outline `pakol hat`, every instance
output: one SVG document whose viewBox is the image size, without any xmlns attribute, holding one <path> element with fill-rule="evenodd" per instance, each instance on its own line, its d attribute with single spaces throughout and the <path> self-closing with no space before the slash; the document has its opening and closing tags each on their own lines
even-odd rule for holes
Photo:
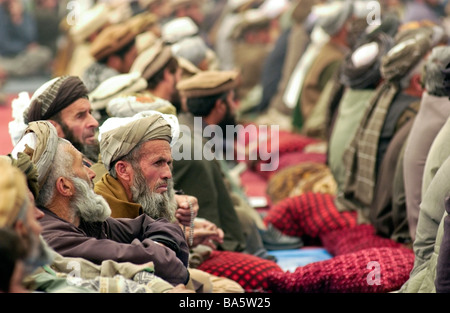
<svg viewBox="0 0 450 313">
<path fill-rule="evenodd" d="M 90 51 L 91 54 L 96 60 L 100 60 L 111 55 L 120 50 L 130 43 L 135 39 L 137 35 L 136 30 L 136 24 L 123 22 L 124 23 L 114 24 L 107 27 L 102 30 L 92 44 Z"/>
<path fill-rule="evenodd" d="M 177 84 L 177 88 L 182 96 L 189 98 L 195 98 L 215 95 L 229 91 L 237 87 L 238 83 L 239 72 L 235 71 L 203 71 L 191 77 L 181 81 Z"/>
<path fill-rule="evenodd" d="M 139 72 L 144 79 L 149 80 L 166 65 L 173 56 L 170 45 L 165 45 L 162 41 L 158 40 L 155 44 L 138 55 L 138 56 L 131 67 L 130 72 Z"/>
</svg>

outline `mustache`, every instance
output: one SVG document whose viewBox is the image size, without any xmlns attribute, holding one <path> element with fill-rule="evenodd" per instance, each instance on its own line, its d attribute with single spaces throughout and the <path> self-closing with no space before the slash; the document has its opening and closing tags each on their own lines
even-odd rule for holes
<svg viewBox="0 0 450 313">
<path fill-rule="evenodd" d="M 171 185 L 171 182 L 174 180 L 172 179 L 163 179 L 162 181 L 157 183 L 154 188 L 155 190 L 159 188 L 159 187 Z"/>
</svg>

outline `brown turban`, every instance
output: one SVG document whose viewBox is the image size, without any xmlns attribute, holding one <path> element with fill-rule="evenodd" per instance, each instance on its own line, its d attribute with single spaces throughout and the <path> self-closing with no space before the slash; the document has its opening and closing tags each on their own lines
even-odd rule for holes
<svg viewBox="0 0 450 313">
<path fill-rule="evenodd" d="M 141 118 L 124 118 L 120 120 L 127 122 L 123 125 L 104 132 L 100 129 L 101 134 L 100 145 L 100 151 L 103 162 L 107 169 L 110 170 L 114 162 L 129 154 L 139 143 L 159 139 L 166 140 L 170 143 L 172 139 L 171 125 L 159 114 L 154 114 Z M 111 119 L 113 124 L 120 119 Z M 107 126 L 107 124 L 103 124 L 102 127 Z"/>
<path fill-rule="evenodd" d="M 67 107 L 76 101 L 81 98 L 88 98 L 88 91 L 86 87 L 79 77 L 73 76 L 63 76 L 51 80 L 39 88 L 33 96 L 29 108 L 24 113 L 24 119 L 25 123 L 41 120 L 48 120 Z"/>
</svg>

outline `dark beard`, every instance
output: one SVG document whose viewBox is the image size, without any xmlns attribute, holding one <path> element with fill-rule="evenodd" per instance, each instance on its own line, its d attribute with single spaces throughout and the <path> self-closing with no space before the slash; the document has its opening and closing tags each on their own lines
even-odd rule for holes
<svg viewBox="0 0 450 313">
<path fill-rule="evenodd" d="M 86 145 L 78 141 L 74 136 L 72 132 L 67 126 L 66 124 L 62 122 L 58 122 L 60 125 L 64 134 L 66 140 L 67 140 L 72 143 L 73 146 L 92 162 L 95 163 L 98 161 L 99 153 L 100 153 L 99 144 L 91 145 Z"/>
<path fill-rule="evenodd" d="M 234 127 L 236 126 L 236 120 L 235 116 L 232 113 L 230 108 L 228 104 L 227 105 L 227 109 L 225 117 L 224 117 L 220 123 L 218 123 L 218 125 L 222 130 L 225 137 L 226 133 L 226 126 L 229 125 L 230 125 Z"/>
<path fill-rule="evenodd" d="M 168 191 L 163 194 L 159 194 L 150 190 L 144 177 L 141 170 L 133 167 L 135 174 L 133 184 L 130 188 L 132 192 L 132 201 L 141 205 L 145 214 L 146 214 L 154 219 L 164 218 L 171 222 L 175 221 L 175 213 L 177 206 L 174 196 L 175 194 L 173 186 L 173 181 L 171 178 L 166 182 L 168 186 Z"/>
<path fill-rule="evenodd" d="M 171 104 L 175 107 L 177 112 L 181 112 L 182 108 L 181 103 L 181 99 L 177 90 L 172 96 L 170 100 Z"/>
</svg>

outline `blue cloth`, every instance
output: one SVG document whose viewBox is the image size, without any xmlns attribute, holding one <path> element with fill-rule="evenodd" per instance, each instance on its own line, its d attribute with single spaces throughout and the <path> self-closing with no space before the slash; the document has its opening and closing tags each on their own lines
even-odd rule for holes
<svg viewBox="0 0 450 313">
<path fill-rule="evenodd" d="M 36 24 L 34 19 L 28 12 L 24 11 L 23 16 L 23 22 L 19 25 L 14 24 L 11 20 L 9 15 L 4 6 L 0 5 L 0 56 L 10 57 L 14 56 L 27 49 L 28 45 L 36 41 Z"/>
<path fill-rule="evenodd" d="M 319 247 L 315 248 L 311 247 L 313 248 L 309 248 L 286 250 L 282 250 L 268 251 L 269 254 L 275 256 L 277 259 L 277 263 L 283 270 L 288 271 L 294 272 L 296 268 L 300 266 L 304 266 L 311 263 L 316 262 L 327 260 L 333 257 L 326 249 Z"/>
</svg>

